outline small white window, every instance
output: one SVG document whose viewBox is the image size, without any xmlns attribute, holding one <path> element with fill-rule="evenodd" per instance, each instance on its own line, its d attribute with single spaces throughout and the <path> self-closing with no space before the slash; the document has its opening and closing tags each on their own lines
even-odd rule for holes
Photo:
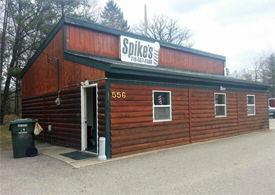
<svg viewBox="0 0 275 195">
<path fill-rule="evenodd" d="M 226 117 L 227 113 L 226 108 L 226 94 L 224 93 L 215 93 L 215 116 L 218 117 Z"/>
<path fill-rule="evenodd" d="M 171 92 L 169 91 L 153 91 L 153 122 L 171 121 L 172 120 L 171 105 Z"/>
<path fill-rule="evenodd" d="M 255 115 L 255 95 L 247 95 L 247 111 L 248 115 Z"/>
</svg>

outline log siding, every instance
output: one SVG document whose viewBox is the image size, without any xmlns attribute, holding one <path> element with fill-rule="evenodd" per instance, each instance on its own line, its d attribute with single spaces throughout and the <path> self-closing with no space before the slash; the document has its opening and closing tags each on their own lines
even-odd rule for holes
<svg viewBox="0 0 275 195">
<path fill-rule="evenodd" d="M 76 86 L 76 88 L 60 92 L 60 97 L 61 103 L 58 107 L 55 103 L 55 99 L 57 98 L 57 93 L 51 93 L 27 98 L 23 98 L 22 103 L 22 117 L 36 119 L 43 129 L 44 129 L 39 136 L 36 136 L 37 139 L 41 141 L 63 146 L 79 149 L 81 148 L 81 99 L 80 88 Z M 105 137 L 105 86 L 104 82 L 98 84 L 98 137 Z M 48 132 L 48 125 L 52 125 L 52 132 Z"/>
<path fill-rule="evenodd" d="M 57 93 L 51 93 L 27 98 L 23 98 L 22 103 L 22 118 L 31 118 L 36 119 L 43 129 L 39 136 L 36 136 L 37 139 L 44 142 L 52 143 L 58 145 L 80 149 L 81 145 L 81 109 L 80 90 L 78 86 L 77 88 L 64 91 L 60 91 L 60 97 L 61 103 L 58 107 L 55 103 L 55 99 L 57 98 Z M 52 125 L 52 132 L 48 132 L 48 125 Z"/>
<path fill-rule="evenodd" d="M 213 90 L 190 89 L 180 88 L 173 88 L 135 85 L 117 84 L 111 84 L 110 89 L 110 94 L 120 92 L 124 92 L 127 98 L 110 98 L 111 145 L 111 153 L 112 157 L 117 157 L 147 151 L 192 143 L 238 135 L 240 134 L 263 130 L 268 130 L 268 123 L 266 103 L 267 99 L 266 94 L 254 93 L 256 101 L 256 115 L 250 116 L 247 115 L 247 93 L 241 92 L 225 91 L 226 97 L 227 117 L 215 117 L 215 109 L 214 94 L 221 92 Z M 153 122 L 152 90 L 167 91 L 171 91 L 172 107 L 172 121 L 162 122 Z"/>
</svg>

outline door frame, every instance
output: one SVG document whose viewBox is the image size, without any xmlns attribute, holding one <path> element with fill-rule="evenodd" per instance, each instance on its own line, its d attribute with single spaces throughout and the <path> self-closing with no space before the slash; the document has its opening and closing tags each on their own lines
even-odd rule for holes
<svg viewBox="0 0 275 195">
<path fill-rule="evenodd" d="M 96 138 L 98 141 L 98 85 L 97 83 L 91 84 L 86 84 L 85 82 L 85 84 L 81 86 L 81 151 L 85 151 L 90 152 L 86 150 L 88 144 L 87 141 L 87 93 L 86 89 L 88 88 L 95 87 L 96 91 L 95 106 L 96 112 L 96 132 L 97 138 Z M 92 153 L 98 155 L 98 142 L 97 140 L 96 149 L 97 153 L 91 152 Z"/>
</svg>

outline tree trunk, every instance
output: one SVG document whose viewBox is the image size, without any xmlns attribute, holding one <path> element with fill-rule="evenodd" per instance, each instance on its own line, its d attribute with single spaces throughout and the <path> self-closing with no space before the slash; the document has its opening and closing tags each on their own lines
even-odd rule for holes
<svg viewBox="0 0 275 195">
<path fill-rule="evenodd" d="M 3 96 L 1 100 L 1 109 L 0 124 L 3 124 L 4 122 L 5 113 L 7 101 L 9 97 L 10 86 L 12 77 L 12 75 L 8 74 L 7 75 Z M 9 69 L 14 67 L 18 57 L 19 49 L 19 45 L 18 45 L 21 27 L 22 27 L 20 23 L 19 23 L 15 31 L 15 39 L 12 51 L 12 58 L 10 63 L 8 67 L 7 68 L 7 72 L 9 72 Z M 19 0 L 18 15 L 21 16 L 22 8 L 21 0 L 20 2 Z"/>
<path fill-rule="evenodd" d="M 20 110 L 21 105 L 20 107 L 21 103 L 20 105 L 21 100 L 20 91 L 21 91 L 20 86 L 20 79 L 16 78 L 15 84 L 16 83 L 15 99 L 15 103 L 14 112 L 16 115 L 20 115 L 21 113 L 21 108 Z"/>
<path fill-rule="evenodd" d="M 9 97 L 9 89 L 11 81 L 11 79 L 12 77 L 8 75 L 6 80 L 5 85 L 4 91 L 1 103 L 1 113 L 0 124 L 2 125 L 4 121 L 5 111 L 7 101 Z"/>
<path fill-rule="evenodd" d="M 2 100 L 1 102 L 2 98 L 2 76 L 4 61 L 5 44 L 6 40 L 7 21 L 8 17 L 8 2 L 9 4 L 8 0 L 6 0 L 5 5 L 4 13 L 3 28 L 1 40 L 1 45 L 0 66 L 1 64 L 0 71 L 0 101 L 1 113 L 1 117 L 2 119 Z M 3 123 L 1 119 L 1 124 Z"/>
</svg>

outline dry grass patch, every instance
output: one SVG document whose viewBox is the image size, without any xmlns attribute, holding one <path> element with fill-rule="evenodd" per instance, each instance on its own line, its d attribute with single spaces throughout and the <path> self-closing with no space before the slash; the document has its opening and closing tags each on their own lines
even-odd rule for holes
<svg viewBox="0 0 275 195">
<path fill-rule="evenodd" d="M 21 118 L 21 116 L 13 115 L 6 115 L 4 121 L 4 125 L 1 125 L 0 128 L 0 151 L 4 150 L 8 150 L 12 149 L 12 143 L 11 132 L 9 130 L 9 122 L 13 120 Z"/>
</svg>

